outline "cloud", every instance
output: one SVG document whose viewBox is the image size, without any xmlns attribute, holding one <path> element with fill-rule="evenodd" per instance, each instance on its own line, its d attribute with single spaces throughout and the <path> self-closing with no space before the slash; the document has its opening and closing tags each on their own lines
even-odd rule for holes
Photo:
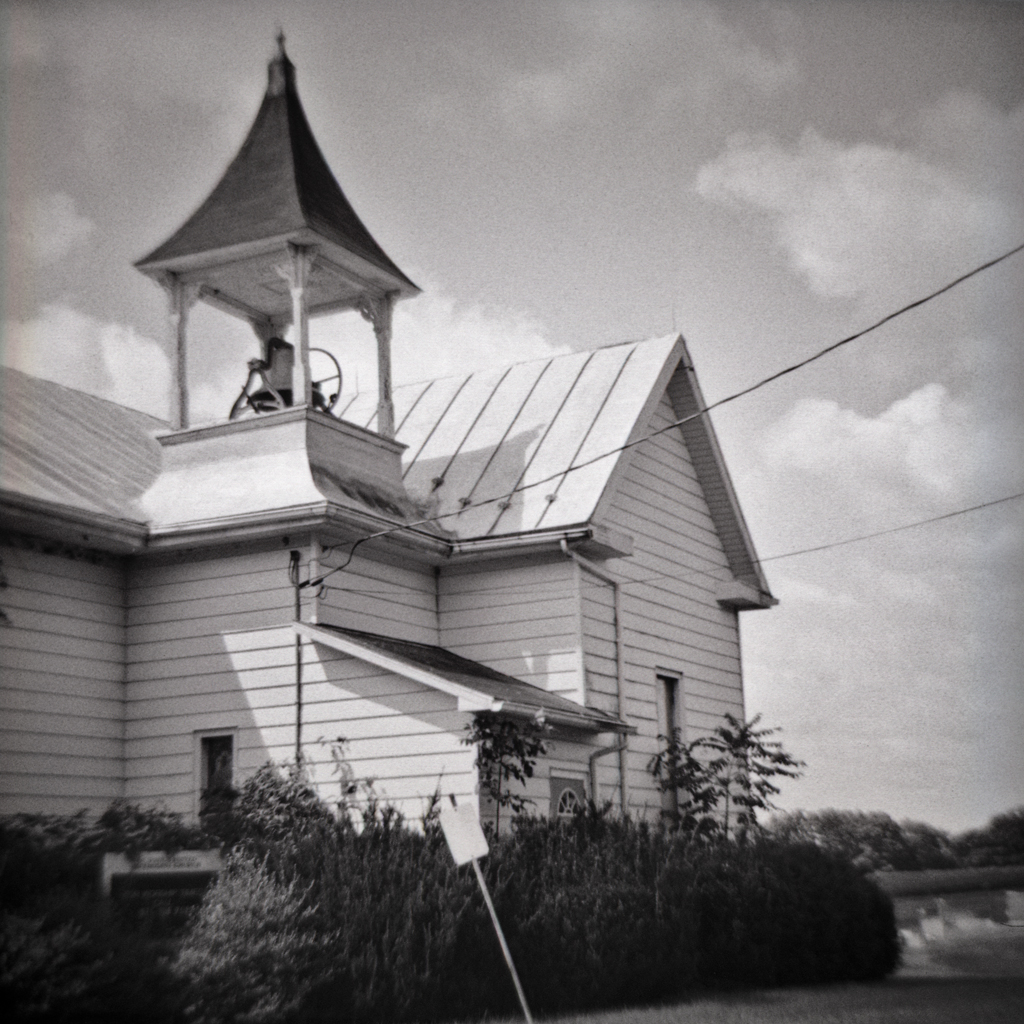
<svg viewBox="0 0 1024 1024">
<path fill-rule="evenodd" d="M 34 197 L 13 213 L 11 231 L 11 248 L 13 257 L 27 260 L 39 267 L 47 267 L 57 263 L 87 240 L 96 228 L 94 222 L 78 212 L 74 198 L 63 192 L 57 192 Z"/>
<path fill-rule="evenodd" d="M 706 102 L 731 83 L 768 95 L 800 78 L 793 56 L 777 56 L 731 25 L 713 4 L 700 2 L 653 8 L 647 3 L 613 0 L 602 3 L 565 4 L 561 9 L 564 22 L 552 30 L 550 47 L 530 70 L 500 71 L 495 81 L 497 107 L 505 120 L 520 130 L 559 126 L 597 112 L 607 118 L 608 102 L 620 102 L 623 95 L 631 96 L 636 112 Z M 685 84 L 665 84 L 679 80 L 678 68 L 686 67 Z"/>
<path fill-rule="evenodd" d="M 904 293 L 937 282 L 936 274 L 951 273 L 1011 246 L 1024 232 L 1024 198 L 1018 188 L 996 187 L 990 165 L 981 157 L 972 162 L 925 144 L 922 126 L 914 149 L 863 143 L 845 145 L 825 139 L 812 129 L 806 130 L 795 145 L 787 146 L 770 137 L 734 136 L 723 153 L 699 169 L 695 185 L 698 194 L 713 201 L 758 211 L 771 217 L 779 245 L 787 254 L 791 268 L 818 294 L 833 297 L 856 297 L 870 291 L 886 296 L 896 284 Z M 930 113 L 931 138 L 942 136 L 939 126 L 967 116 L 963 101 Z"/>
<path fill-rule="evenodd" d="M 843 409 L 835 401 L 815 398 L 801 399 L 768 431 L 763 446 L 764 457 L 771 468 L 787 468 L 825 478 L 839 489 L 864 494 L 897 488 L 908 488 L 943 497 L 966 491 L 979 441 L 975 420 L 966 405 L 952 400 L 943 386 L 931 382 L 897 401 L 876 417 L 864 416 L 851 409 Z"/>
<path fill-rule="evenodd" d="M 933 105 L 923 109 L 907 128 L 907 133 L 913 142 L 933 158 L 958 168 L 993 188 L 1019 196 L 1021 188 L 1020 170 L 1024 163 L 1024 104 L 1005 112 L 981 96 L 970 92 L 956 90 L 948 93 Z"/>
<path fill-rule="evenodd" d="M 48 303 L 32 321 L 8 321 L 4 326 L 3 363 L 23 371 L 163 418 L 168 416 L 169 370 L 167 358 L 155 341 L 137 333 L 133 327 L 101 321 L 65 305 Z"/>
</svg>

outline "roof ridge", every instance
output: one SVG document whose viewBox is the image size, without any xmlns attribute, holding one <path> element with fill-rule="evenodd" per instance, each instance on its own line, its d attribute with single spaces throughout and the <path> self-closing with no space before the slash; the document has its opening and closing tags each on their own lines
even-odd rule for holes
<svg viewBox="0 0 1024 1024">
<path fill-rule="evenodd" d="M 616 342 L 571 350 L 567 352 L 559 352 L 516 361 L 496 363 L 492 366 L 433 377 L 425 377 L 393 384 L 394 391 L 433 383 L 439 381 L 461 378 L 464 374 L 469 378 L 483 372 L 495 372 L 529 364 L 560 359 L 587 353 L 592 353 L 630 345 L 635 346 L 667 341 L 671 337 L 674 341 L 682 336 L 678 331 L 661 336 Z M 353 398 L 373 393 L 367 390 L 349 393 Z"/>
</svg>

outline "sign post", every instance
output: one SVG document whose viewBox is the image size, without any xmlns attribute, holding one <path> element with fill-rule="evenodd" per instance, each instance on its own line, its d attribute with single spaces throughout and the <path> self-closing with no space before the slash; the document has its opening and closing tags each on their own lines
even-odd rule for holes
<svg viewBox="0 0 1024 1024">
<path fill-rule="evenodd" d="M 527 1024 L 534 1024 L 520 980 L 479 865 L 479 858 L 487 855 L 489 848 L 473 807 L 468 804 L 457 806 L 452 795 L 451 806 L 442 806 L 440 810 L 440 823 L 454 859 L 458 866 L 471 862 L 513 981 Z"/>
</svg>

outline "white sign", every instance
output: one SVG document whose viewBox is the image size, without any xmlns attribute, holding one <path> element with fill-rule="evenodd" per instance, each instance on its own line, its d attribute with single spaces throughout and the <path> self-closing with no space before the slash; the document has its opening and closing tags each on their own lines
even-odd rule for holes
<svg viewBox="0 0 1024 1024">
<path fill-rule="evenodd" d="M 440 809 L 440 824 L 456 864 L 460 866 L 470 861 L 488 855 L 489 848 L 472 804 L 467 803 L 459 806 L 443 805 Z"/>
<path fill-rule="evenodd" d="M 122 853 L 107 853 L 103 855 L 101 866 L 101 887 L 104 895 L 110 895 L 112 877 L 116 875 L 165 874 L 205 872 L 218 873 L 223 867 L 221 852 L 217 850 L 190 850 L 171 853 L 156 851 L 143 851 L 134 859 Z"/>
</svg>

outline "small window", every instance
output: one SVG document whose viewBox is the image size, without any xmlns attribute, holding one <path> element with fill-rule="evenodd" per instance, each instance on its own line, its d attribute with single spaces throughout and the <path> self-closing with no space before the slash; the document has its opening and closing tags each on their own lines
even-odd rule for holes
<svg viewBox="0 0 1024 1024">
<path fill-rule="evenodd" d="M 200 736 L 200 746 L 199 815 L 227 812 L 231 808 L 237 795 L 234 785 L 234 734 L 229 734 Z"/>
<path fill-rule="evenodd" d="M 659 674 L 657 678 L 660 691 L 662 722 L 661 720 L 661 731 L 666 737 L 671 738 L 675 730 L 681 728 L 679 713 L 679 678 L 674 676 Z"/>
<path fill-rule="evenodd" d="M 551 807 L 551 816 L 557 818 L 570 818 L 585 809 L 586 803 L 586 794 L 584 780 L 552 776 L 550 779 Z"/>
<path fill-rule="evenodd" d="M 678 735 L 680 741 L 685 742 L 679 708 L 679 676 L 658 673 L 657 678 L 658 698 L 660 705 L 660 723 L 659 733 L 666 738 L 663 743 L 672 741 Z M 676 814 L 678 806 L 678 792 L 674 789 L 669 789 L 662 792 L 662 810 L 667 814 Z"/>
</svg>

